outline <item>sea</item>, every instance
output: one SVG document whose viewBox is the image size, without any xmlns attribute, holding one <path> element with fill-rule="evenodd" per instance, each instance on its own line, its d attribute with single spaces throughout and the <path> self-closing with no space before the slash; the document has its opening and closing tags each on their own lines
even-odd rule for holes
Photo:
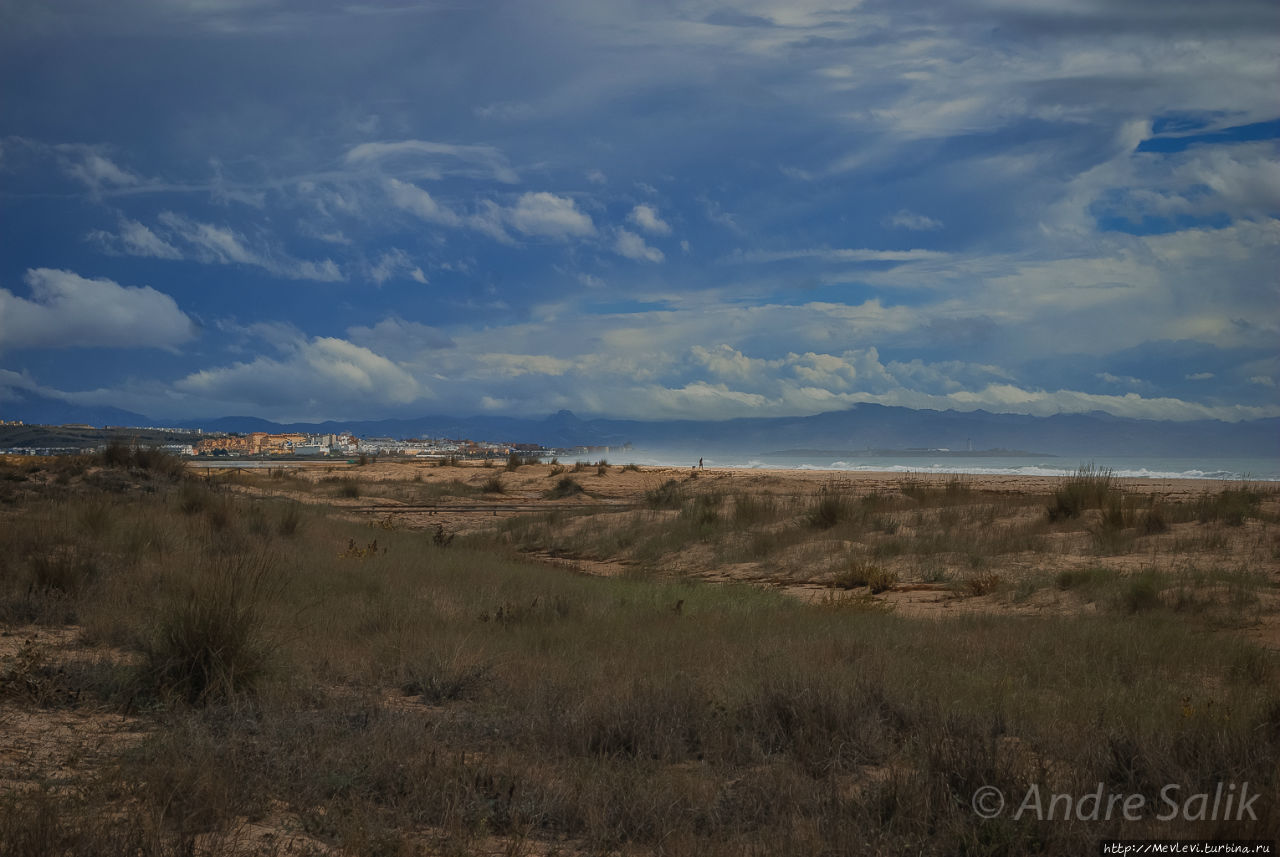
<svg viewBox="0 0 1280 857">
<path fill-rule="evenodd" d="M 701 456 L 704 466 L 720 468 L 771 469 L 938 474 L 1068 476 L 1085 467 L 1109 470 L 1116 477 L 1162 479 L 1199 479 L 1221 481 L 1280 481 L 1280 458 L 1213 457 L 1187 458 L 1140 456 L 1061 456 L 1026 454 L 1008 456 L 986 453 L 971 456 L 952 452 L 937 454 L 917 450 L 899 456 L 889 453 L 862 455 L 852 452 L 799 451 L 784 453 L 741 454 L 733 453 L 717 454 L 709 450 Z M 609 463 L 687 467 L 697 464 L 699 457 L 688 452 L 667 452 L 632 449 L 625 452 L 614 451 Z"/>
</svg>

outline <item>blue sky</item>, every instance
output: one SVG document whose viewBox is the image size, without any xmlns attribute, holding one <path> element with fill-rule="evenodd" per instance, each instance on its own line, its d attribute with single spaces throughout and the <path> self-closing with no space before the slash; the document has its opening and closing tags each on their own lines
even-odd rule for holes
<svg viewBox="0 0 1280 857">
<path fill-rule="evenodd" d="M 435 413 L 537 415 L 559 411 L 636 419 L 803 415 L 867 403 L 1038 414 L 1095 410 L 1156 420 L 1280 416 L 1280 99 L 1280 7 L 1273 2 L 970 0 L 955 2 L 424 2 L 357 0 L 0 0 L 0 404 L 25 392 L 183 420 L 241 413 L 282 420 L 350 419 Z"/>
</svg>

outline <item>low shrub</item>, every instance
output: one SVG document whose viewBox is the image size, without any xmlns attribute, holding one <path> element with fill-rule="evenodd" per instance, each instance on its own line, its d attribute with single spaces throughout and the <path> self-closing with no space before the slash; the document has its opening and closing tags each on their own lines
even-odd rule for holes
<svg viewBox="0 0 1280 857">
<path fill-rule="evenodd" d="M 963 585 L 968 594 L 975 597 L 983 596 L 995 591 L 1002 582 L 1002 577 L 998 574 L 989 572 L 970 575 L 963 579 Z"/>
<path fill-rule="evenodd" d="M 97 565 L 93 559 L 76 550 L 73 546 L 62 545 L 49 552 L 32 556 L 29 563 L 30 571 L 30 588 L 36 591 L 56 591 L 68 595 L 75 595 L 82 591 L 98 574 Z"/>
<path fill-rule="evenodd" d="M 566 476 L 560 479 L 554 487 L 546 491 L 543 496 L 548 499 L 561 499 L 582 494 L 584 493 L 584 488 L 574 479 Z"/>
<path fill-rule="evenodd" d="M 892 589 L 899 581 L 899 577 L 896 572 L 871 563 L 855 560 L 850 565 L 848 569 L 836 575 L 833 581 L 834 585 L 843 589 L 854 589 L 866 586 L 873 595 Z"/>
<path fill-rule="evenodd" d="M 297 534 L 303 518 L 301 504 L 295 501 L 289 501 L 283 505 L 277 524 L 277 531 L 282 536 L 291 537 Z"/>
<path fill-rule="evenodd" d="M 712 526 L 720 522 L 720 508 L 723 502 L 723 496 L 718 493 L 697 494 L 682 504 L 680 512 L 680 520 L 691 523 L 697 527 Z"/>
<path fill-rule="evenodd" d="M 426 702 L 435 704 L 472 698 L 491 672 L 490 664 L 465 661 L 459 656 L 448 659 L 437 656 L 428 656 L 413 664 L 405 667 L 399 689 L 407 696 L 417 696 Z"/>
<path fill-rule="evenodd" d="M 1070 569 L 1059 572 L 1056 576 L 1055 581 L 1057 588 L 1064 591 L 1095 589 L 1113 582 L 1118 578 L 1118 574 L 1114 569 L 1103 566 L 1092 566 L 1087 568 Z"/>
<path fill-rule="evenodd" d="M 1118 602 L 1124 612 L 1131 614 L 1153 610 L 1163 606 L 1161 595 L 1163 587 L 1159 574 L 1149 569 L 1127 577 L 1123 582 Z"/>
<path fill-rule="evenodd" d="M 183 595 L 160 607 L 150 636 L 145 644 L 139 674 L 140 688 L 163 698 L 175 698 L 191 705 L 205 705 L 253 691 L 266 672 L 271 651 L 264 637 L 261 600 L 266 593 L 266 580 L 271 567 L 265 557 L 244 555 L 213 560 L 190 579 Z"/>
<path fill-rule="evenodd" d="M 644 492 L 644 502 L 649 508 L 657 510 L 664 509 L 678 509 L 684 504 L 684 492 L 679 481 L 671 478 L 657 488 Z"/>
<path fill-rule="evenodd" d="M 1201 523 L 1221 522 L 1229 526 L 1241 526 L 1247 517 L 1256 517 L 1259 513 L 1261 495 L 1257 492 L 1243 488 L 1223 489 L 1215 494 L 1207 494 L 1200 497 L 1195 504 L 1197 520 Z"/>
<path fill-rule="evenodd" d="M 1155 500 L 1151 506 L 1137 519 L 1137 531 L 1143 535 L 1155 535 L 1164 533 L 1169 530 L 1169 526 L 1163 505 Z"/>
<path fill-rule="evenodd" d="M 817 529 L 829 529 L 854 517 L 856 510 L 855 504 L 847 491 L 837 486 L 824 486 L 808 510 L 806 517 L 809 525 Z"/>
<path fill-rule="evenodd" d="M 1052 504 L 1046 509 L 1050 521 L 1075 518 L 1088 509 L 1103 508 L 1111 496 L 1113 489 L 1113 473 L 1110 469 L 1098 468 L 1091 464 L 1079 467 L 1074 476 L 1066 477 L 1063 483 L 1054 491 Z"/>
</svg>

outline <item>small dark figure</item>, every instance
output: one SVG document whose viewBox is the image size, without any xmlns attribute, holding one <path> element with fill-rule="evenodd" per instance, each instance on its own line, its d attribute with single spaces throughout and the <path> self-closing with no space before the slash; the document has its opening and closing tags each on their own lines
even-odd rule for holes
<svg viewBox="0 0 1280 857">
<path fill-rule="evenodd" d="M 700 469 L 704 469 L 703 459 L 700 457 L 698 464 L 698 468 Z"/>
</svg>

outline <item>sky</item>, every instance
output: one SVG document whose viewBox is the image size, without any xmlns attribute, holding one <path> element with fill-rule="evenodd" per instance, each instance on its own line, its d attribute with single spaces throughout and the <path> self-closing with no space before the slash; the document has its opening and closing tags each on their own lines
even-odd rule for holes
<svg viewBox="0 0 1280 857">
<path fill-rule="evenodd" d="M 1272 0 L 956 0 L 949 2 L 811 0 L 539 0 L 535 2 L 355 0 L 0 0 L 0 409 L 26 394 L 180 420 L 246 414 L 283 421 L 484 414 L 655 419 L 810 415 L 863 403 L 1031 414 L 1098 411 L 1131 418 L 1237 420 L 1280 416 L 1280 6 Z"/>
</svg>

